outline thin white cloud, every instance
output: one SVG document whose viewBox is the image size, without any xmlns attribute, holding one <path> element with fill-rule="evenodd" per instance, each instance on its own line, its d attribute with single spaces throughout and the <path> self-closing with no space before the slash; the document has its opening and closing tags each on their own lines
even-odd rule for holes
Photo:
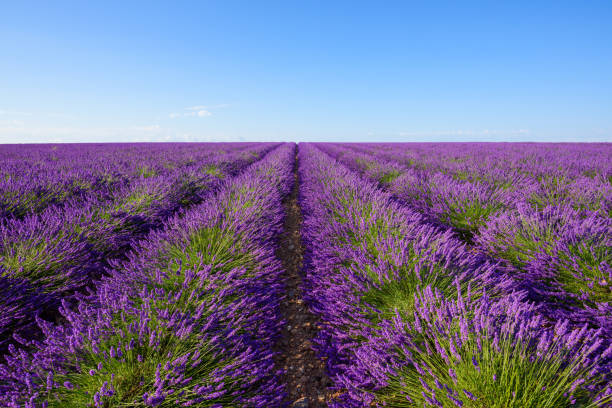
<svg viewBox="0 0 612 408">
<path fill-rule="evenodd" d="M 15 119 L 12 119 L 8 120 L 0 120 L 0 127 L 5 126 L 22 126 L 26 123 L 22 120 Z"/>
<path fill-rule="evenodd" d="M 197 111 L 202 110 L 217 109 L 226 108 L 230 106 L 230 104 L 224 103 L 223 104 L 207 105 L 198 105 L 185 108 L 186 110 Z"/>
<path fill-rule="evenodd" d="M 184 108 L 182 112 L 172 112 L 167 116 L 172 119 L 187 117 L 198 117 L 202 118 L 211 116 L 213 115 L 212 110 L 226 108 L 230 106 L 229 104 L 219 104 L 215 105 L 197 105 Z"/>
<path fill-rule="evenodd" d="M 177 113 L 175 112 L 169 114 L 169 118 L 174 119 L 184 117 L 195 116 L 195 112 L 181 112 Z"/>
<path fill-rule="evenodd" d="M 31 112 L 19 111 L 7 109 L 0 109 L 0 116 L 21 116 L 19 117 L 28 116 L 28 117 L 33 116 L 44 117 L 58 119 L 74 119 L 75 115 L 58 112 L 37 112 L 36 114 Z"/>
<path fill-rule="evenodd" d="M 528 135 L 531 133 L 529 129 L 516 129 L 506 130 L 484 129 L 480 130 L 464 129 L 455 129 L 457 130 L 427 131 L 399 132 L 398 135 L 402 137 L 424 137 L 447 136 L 461 136 L 465 137 L 474 136 L 478 137 L 495 136 L 513 136 Z"/>
<path fill-rule="evenodd" d="M 130 128 L 137 131 L 152 132 L 158 132 L 162 130 L 161 126 L 156 124 L 157 125 L 139 126 L 133 126 Z"/>
<path fill-rule="evenodd" d="M 0 109 L 0 115 L 7 116 L 32 116 L 32 113 L 30 112 L 17 111 L 2 109 Z"/>
<path fill-rule="evenodd" d="M 103 142 L 107 143 L 130 142 L 225 142 L 248 141 L 265 141 L 266 137 L 252 135 L 228 134 L 221 132 L 186 132 L 182 130 L 167 128 L 158 124 L 143 125 L 123 127 L 63 127 L 19 125 L 0 122 L 0 144 L 5 143 L 96 143 Z"/>
<path fill-rule="evenodd" d="M 0 143 L 38 143 L 61 142 L 115 142 L 138 141 L 156 141 L 169 134 L 173 137 L 173 132 L 163 128 L 158 124 L 150 125 L 123 127 L 79 127 L 65 126 L 61 127 L 51 126 L 31 126 L 24 124 L 20 124 L 4 125 L 0 123 Z"/>
<path fill-rule="evenodd" d="M 169 114 L 169 118 L 174 119 L 184 117 L 205 117 L 212 116 L 211 112 L 207 110 L 201 110 L 197 111 L 194 111 L 178 113 L 173 113 Z"/>
<path fill-rule="evenodd" d="M 75 119 L 76 117 L 75 115 L 63 113 L 51 112 L 52 113 L 47 113 L 46 116 L 50 118 L 61 119 Z"/>
</svg>

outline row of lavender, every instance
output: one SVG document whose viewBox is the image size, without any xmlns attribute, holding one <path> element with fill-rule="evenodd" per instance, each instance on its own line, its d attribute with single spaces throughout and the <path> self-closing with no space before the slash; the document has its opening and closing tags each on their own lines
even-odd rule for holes
<svg viewBox="0 0 612 408">
<path fill-rule="evenodd" d="M 135 155 L 142 147 L 133 151 L 127 144 L 126 151 L 118 156 L 155 171 L 147 175 L 125 172 L 113 177 L 124 182 L 101 194 L 86 194 L 80 198 L 74 197 L 19 218 L 12 216 L 0 221 L 0 354 L 4 354 L 9 344 L 35 338 L 41 333 L 31 316 L 38 314 L 48 321 L 57 321 L 59 317 L 57 312 L 61 302 L 71 302 L 87 289 L 93 290 L 92 283 L 105 273 L 105 269 L 124 257 L 131 247 L 153 229 L 160 227 L 164 220 L 202 201 L 221 186 L 224 178 L 233 176 L 273 148 L 275 144 L 241 145 L 226 146 L 223 155 L 218 146 L 189 145 L 174 152 L 171 145 L 165 150 L 154 147 L 141 159 Z M 71 157 L 87 168 L 95 167 L 96 161 L 83 164 L 75 156 L 87 151 L 92 156 L 94 151 L 101 157 L 119 150 L 115 144 L 103 146 L 64 146 L 65 162 Z M 155 163 L 163 162 L 174 163 L 175 168 L 170 169 Z M 156 162 L 154 152 L 159 156 Z"/>
<path fill-rule="evenodd" d="M 471 245 L 473 249 L 502 262 L 509 273 L 516 276 L 527 290 L 530 299 L 535 300 L 551 319 L 566 318 L 577 324 L 588 323 L 595 327 L 602 327 L 612 336 L 612 203 L 612 145 L 426 145 L 407 145 L 321 145 L 323 149 L 346 165 L 387 190 L 401 203 L 425 215 L 432 223 L 452 229 L 458 237 Z"/>
<path fill-rule="evenodd" d="M 286 144 L 276 148 L 236 177 L 223 183 L 219 191 L 201 204 L 173 217 L 136 244 L 125 260 L 115 263 L 114 268 L 95 285 L 95 291 L 88 296 L 81 296 L 76 307 L 65 303 L 61 307 L 64 323 L 54 324 L 37 319 L 44 332 L 43 340 L 25 342 L 22 347 L 9 346 L 10 352 L 0 370 L 0 405 L 12 407 L 209 406 L 279 406 L 284 394 L 273 365 L 271 347 L 279 333 L 280 264 L 273 255 L 274 240 L 281 227 L 282 211 L 281 198 L 290 191 L 294 146 Z"/>
<path fill-rule="evenodd" d="M 0 218 L 9 217 L 21 217 L 27 214 L 40 212 L 51 205 L 58 205 L 80 199 L 107 199 L 116 193 L 115 189 L 125 189 L 127 184 L 134 180 L 158 176 L 167 176 L 181 168 L 198 170 L 202 163 L 210 163 L 214 172 L 215 157 L 242 151 L 248 157 L 250 148 L 245 142 L 234 144 L 208 144 L 204 146 L 193 144 L 116 144 L 94 145 L 83 144 L 73 145 L 5 145 L 0 150 Z"/>
<path fill-rule="evenodd" d="M 305 219 L 303 235 L 307 250 L 306 265 L 306 291 L 312 310 L 321 317 L 322 329 L 315 343 L 320 355 L 325 358 L 339 396 L 331 405 L 339 407 L 388 406 L 488 407 L 538 407 L 605 406 L 612 404 L 612 345 L 608 334 L 587 324 L 576 326 L 564 319 L 550 321 L 542 313 L 541 304 L 533 302 L 520 276 L 460 238 L 455 231 L 395 197 L 379 188 L 379 183 L 367 180 L 312 145 L 300 145 L 301 203 Z M 322 145 L 324 149 L 336 156 L 341 146 Z"/>
</svg>

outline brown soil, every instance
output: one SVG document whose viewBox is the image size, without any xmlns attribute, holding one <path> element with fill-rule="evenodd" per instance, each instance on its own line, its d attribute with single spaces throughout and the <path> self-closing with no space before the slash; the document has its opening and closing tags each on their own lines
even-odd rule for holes
<svg viewBox="0 0 612 408">
<path fill-rule="evenodd" d="M 301 242 L 301 227 L 302 219 L 301 210 L 298 204 L 298 196 L 299 182 L 297 172 L 297 150 L 294 170 L 295 184 L 292 192 L 284 201 L 286 216 L 277 254 L 284 267 L 287 291 L 286 297 L 281 303 L 281 312 L 286 322 L 282 332 L 282 336 L 276 347 L 279 354 L 276 359 L 277 366 L 283 368 L 287 372 L 281 379 L 286 385 L 288 395 L 287 402 L 290 407 L 303 408 L 325 407 L 332 398 L 333 391 L 327 389 L 331 382 L 326 374 L 324 362 L 319 360 L 312 349 L 310 340 L 317 334 L 317 319 L 308 309 L 302 297 L 301 277 L 300 273 L 303 261 L 303 248 Z"/>
</svg>

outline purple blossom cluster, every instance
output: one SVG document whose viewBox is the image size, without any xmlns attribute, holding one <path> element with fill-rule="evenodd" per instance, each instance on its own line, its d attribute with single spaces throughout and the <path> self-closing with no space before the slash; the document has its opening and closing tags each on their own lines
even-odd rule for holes
<svg viewBox="0 0 612 408">
<path fill-rule="evenodd" d="M 44 320 L 55 321 L 59 318 L 57 307 L 61 300 L 71 302 L 73 298 L 93 287 L 93 282 L 105 274 L 105 270 L 117 260 L 121 260 L 134 244 L 145 237 L 148 232 L 162 226 L 164 220 L 200 202 L 220 188 L 226 177 L 231 177 L 272 149 L 275 144 L 238 144 L 223 146 L 208 145 L 204 148 L 193 145 L 189 148 L 171 145 L 162 150 L 148 146 L 153 152 L 134 145 L 125 146 L 128 153 L 122 152 L 112 165 L 106 164 L 96 177 L 109 176 L 115 180 L 120 180 L 102 194 L 74 197 L 20 217 L 12 215 L 0 220 L 0 314 L 4 317 L 0 323 L 0 355 L 6 352 L 6 346 L 13 341 L 15 334 L 28 340 L 41 334 L 32 318 L 24 321 L 14 305 L 21 303 L 34 307 Z M 78 163 L 85 168 L 95 168 L 98 160 L 119 150 L 114 144 L 103 147 L 68 145 L 53 151 L 45 146 L 39 148 L 39 155 L 47 149 L 54 154 L 63 153 L 62 167 L 81 156 L 97 158 L 86 164 Z M 17 287 L 31 286 L 31 290 L 19 292 L 19 303 L 13 295 L 13 282 L 22 282 Z M 11 178 L 26 179 L 33 176 L 22 164 L 23 174 L 12 173 Z M 4 154 L 9 157 L 12 151 L 8 145 Z M 82 174 L 75 168 L 74 179 Z M 139 169 L 149 169 L 146 176 Z M 91 185 L 100 184 L 100 179 Z"/>
<path fill-rule="evenodd" d="M 284 395 L 273 360 L 272 346 L 282 325 L 278 310 L 281 287 L 280 263 L 274 256 L 275 241 L 283 217 L 281 199 L 290 189 L 295 146 L 287 144 L 241 145 L 218 159 L 194 163 L 221 180 L 198 192 L 199 200 L 166 213 L 156 221 L 158 225 L 130 243 L 129 250 L 103 267 L 103 274 L 92 277 L 86 291 L 66 298 L 67 287 L 50 285 L 49 281 L 58 282 L 58 276 L 69 285 L 74 285 L 75 277 L 63 275 L 65 267 L 41 280 L 36 272 L 63 256 L 72 256 L 71 245 L 43 246 L 48 251 L 28 273 L 3 273 L 0 287 L 10 298 L 3 306 L 2 328 L 11 335 L 0 371 L 0 405 L 10 407 L 35 407 L 76 406 L 107 407 L 120 405 L 141 406 L 278 406 Z M 66 228 L 60 222 L 43 218 L 37 224 L 29 220 L 35 213 L 9 222 L 29 222 L 39 229 L 51 225 L 56 229 Z M 17 327 L 25 315 L 35 323 L 41 335 L 28 337 Z M 40 307 L 57 307 L 55 319 L 47 321 Z M 97 234 L 74 220 L 84 231 L 73 236 L 82 239 Z M 46 242 L 63 241 L 67 233 L 49 234 Z M 88 263 L 74 256 L 75 275 Z M 65 205 L 54 209 L 63 217 L 62 211 L 77 211 Z M 105 236 L 112 241 L 115 229 L 107 231 Z M 111 200 L 107 205 L 115 206 L 118 201 Z"/>
<path fill-rule="evenodd" d="M 568 318 L 576 324 L 584 323 L 607 330 L 612 336 L 612 167 L 611 163 L 612 149 L 609 144 L 559 144 L 551 145 L 529 144 L 451 144 L 343 145 L 319 144 L 320 148 L 345 165 L 390 193 L 395 200 L 427 217 L 429 223 L 450 229 L 474 251 L 478 251 L 504 264 L 511 274 L 518 277 L 532 300 L 542 304 L 551 319 Z M 393 178 L 384 180 L 380 174 L 394 174 Z"/>
<path fill-rule="evenodd" d="M 14 408 L 93 407 L 286 407 L 284 376 L 274 350 L 284 324 L 280 307 L 285 290 L 281 263 L 275 255 L 284 214 L 282 201 L 293 187 L 296 154 L 304 254 L 302 293 L 320 328 L 312 344 L 325 364 L 335 392 L 329 406 L 337 408 L 380 407 L 550 408 L 612 407 L 612 147 L 607 144 L 334 144 L 239 143 L 233 144 L 162 144 L 1 146 L 0 163 L 0 406 Z"/>
<path fill-rule="evenodd" d="M 172 174 L 176 169 L 201 168 L 203 163 L 216 163 L 217 159 L 228 153 L 235 153 L 243 160 L 261 152 L 262 145 L 258 146 L 244 143 L 225 143 L 201 145 L 172 143 L 158 144 L 118 144 L 2 145 L 0 152 L 0 218 L 8 216 L 20 217 L 29 214 L 39 212 L 51 205 L 60 205 L 75 200 L 107 199 L 118 188 L 125 188 L 127 183 L 138 179 Z M 240 169 L 244 163 L 237 162 L 226 169 L 232 171 Z"/>
<path fill-rule="evenodd" d="M 605 212 L 574 207 L 571 195 L 557 207 L 532 205 L 529 210 L 544 230 L 534 232 L 533 224 L 512 200 L 504 201 L 505 193 L 484 195 L 474 188 L 475 181 L 464 191 L 455 194 L 463 200 L 502 203 L 483 216 L 470 236 L 459 234 L 458 229 L 430 208 L 439 200 L 422 189 L 414 198 L 428 204 L 420 206 L 396 193 L 393 184 L 442 183 L 442 176 L 422 175 L 443 167 L 426 160 L 417 165 L 418 153 L 414 155 L 410 166 L 383 155 L 411 154 L 410 145 L 402 146 L 405 152 L 383 146 L 300 145 L 300 199 L 305 217 L 303 236 L 307 249 L 305 291 L 312 309 L 321 319 L 322 329 L 315 343 L 319 354 L 325 358 L 338 395 L 331 407 L 391 406 L 486 407 L 539 407 L 608 406 L 612 403 L 612 344 L 609 329 L 609 290 L 572 297 L 564 295 L 593 263 L 589 253 L 590 245 L 598 245 L 603 262 L 594 264 L 609 273 L 609 226 Z M 517 255 L 520 266 L 485 249 L 485 237 L 514 255 L 521 243 L 527 247 Z M 582 248 L 576 257 L 559 257 L 568 246 Z M 449 195 L 461 186 L 454 177 L 452 187 L 437 190 Z M 544 234 L 552 236 L 535 257 Z M 517 226 L 521 221 L 530 225 L 523 233 Z M 573 211 L 566 219 L 551 219 L 567 213 Z M 520 215 L 504 223 L 516 210 Z M 608 174 L 604 165 L 596 174 Z M 519 188 L 507 195 L 518 197 Z M 525 157 L 538 153 L 526 149 Z M 381 155 L 364 153 L 367 148 Z M 591 313 L 589 319 L 577 316 Z M 531 232 L 534 240 L 525 239 Z M 464 220 L 469 226 L 475 220 Z"/>
</svg>

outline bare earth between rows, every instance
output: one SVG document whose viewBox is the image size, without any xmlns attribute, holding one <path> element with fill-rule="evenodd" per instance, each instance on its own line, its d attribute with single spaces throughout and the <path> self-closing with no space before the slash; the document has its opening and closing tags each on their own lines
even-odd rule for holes
<svg viewBox="0 0 612 408">
<path fill-rule="evenodd" d="M 297 173 L 297 156 L 294 168 L 295 183 L 291 193 L 284 201 L 285 216 L 283 232 L 281 233 L 277 255 L 282 262 L 285 272 L 286 296 L 281 303 L 281 313 L 286 323 L 283 328 L 281 338 L 276 348 L 279 353 L 276 360 L 277 366 L 287 371 L 280 380 L 286 384 L 289 406 L 299 408 L 327 407 L 328 402 L 333 398 L 333 392 L 327 389 L 332 383 L 326 374 L 324 362 L 317 358 L 312 348 L 310 339 L 316 336 L 317 328 L 317 319 L 309 310 L 303 299 L 301 273 L 304 252 L 301 242 L 301 227 L 302 219 L 301 210 L 298 204 L 298 197 L 299 181 Z"/>
</svg>

